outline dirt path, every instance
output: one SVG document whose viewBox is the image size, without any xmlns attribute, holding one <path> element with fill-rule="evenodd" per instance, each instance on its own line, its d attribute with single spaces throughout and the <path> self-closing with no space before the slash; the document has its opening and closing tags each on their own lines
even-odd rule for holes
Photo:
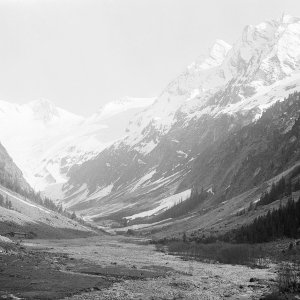
<svg viewBox="0 0 300 300">
<path fill-rule="evenodd" d="M 68 254 L 72 258 L 80 260 L 80 264 L 73 267 L 72 272 L 83 273 L 111 280 L 112 284 L 98 290 L 64 298 L 77 300 L 88 299 L 118 299 L 122 300 L 137 299 L 193 299 L 259 299 L 262 294 L 270 290 L 270 280 L 276 276 L 272 270 L 262 269 L 253 269 L 243 266 L 237 266 L 184 261 L 179 258 L 155 251 L 154 245 L 141 244 L 141 240 L 114 236 L 104 236 L 83 239 L 67 240 L 37 241 L 26 245 L 36 248 L 45 248 L 49 251 Z M 250 282 L 250 278 L 258 278 L 260 281 Z"/>
</svg>

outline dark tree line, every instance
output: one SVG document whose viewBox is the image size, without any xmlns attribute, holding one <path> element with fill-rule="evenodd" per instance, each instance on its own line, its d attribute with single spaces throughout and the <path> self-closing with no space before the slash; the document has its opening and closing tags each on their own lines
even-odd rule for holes
<svg viewBox="0 0 300 300">
<path fill-rule="evenodd" d="M 300 236 L 300 200 L 294 202 L 292 198 L 292 192 L 299 191 L 300 187 L 299 175 L 300 173 L 300 166 L 295 168 L 294 168 L 286 178 L 282 177 L 277 183 L 273 183 L 269 191 L 262 194 L 259 201 L 257 202 L 256 206 L 267 205 L 275 201 L 284 197 L 290 197 L 286 206 L 281 205 L 278 209 L 270 211 L 265 215 L 257 218 L 251 224 L 245 225 L 238 229 L 225 235 L 225 240 L 234 240 L 237 242 L 245 242 L 256 243 L 272 241 L 273 240 L 284 237 L 296 238 Z"/>
<path fill-rule="evenodd" d="M 17 180 L 14 180 L 4 174 L 1 174 L 0 179 L 0 185 L 1 185 L 18 194 L 22 196 L 26 199 L 29 199 L 34 202 L 48 209 L 58 213 L 66 217 L 77 221 L 81 223 L 85 222 L 73 212 L 70 212 L 65 209 L 63 209 L 62 205 L 58 205 L 53 202 L 50 198 L 44 197 L 38 192 L 33 191 L 35 190 L 26 190 L 22 188 Z M 7 198 L 4 202 L 4 197 L 0 193 L 0 206 L 10 209 L 12 209 L 12 202 Z"/>
<path fill-rule="evenodd" d="M 240 228 L 233 231 L 224 236 L 224 240 L 229 240 L 244 243 L 244 242 L 251 243 L 255 243 L 268 242 L 276 239 L 285 237 L 292 238 L 296 238 L 300 237 L 300 199 L 296 202 L 289 198 L 288 202 L 285 206 L 281 206 L 277 209 L 268 212 L 266 215 L 258 217 L 251 224 L 245 225 Z"/>
<path fill-rule="evenodd" d="M 85 223 L 84 222 L 81 218 L 77 216 L 75 212 L 70 212 L 67 210 L 63 208 L 61 204 L 59 205 L 55 204 L 50 198 L 41 196 L 40 193 L 34 193 L 35 195 L 34 200 L 35 198 L 35 202 L 39 204 L 48 209 L 58 213 L 70 219 L 75 220 L 81 223 Z"/>
<path fill-rule="evenodd" d="M 221 240 L 226 242 L 249 243 L 258 243 L 267 242 L 286 237 L 291 238 L 300 238 L 300 197 L 298 201 L 293 200 L 292 193 L 300 190 L 300 182 L 299 178 L 300 172 L 300 165 L 291 171 L 286 177 L 282 177 L 277 183 L 273 183 L 269 191 L 265 192 L 261 195 L 260 200 L 256 203 L 251 202 L 248 208 L 243 209 L 237 213 L 238 216 L 243 215 L 252 210 L 256 210 L 258 206 L 267 205 L 288 196 L 288 203 L 284 206 L 280 203 L 279 208 L 268 211 L 266 215 L 255 218 L 253 222 L 220 236 L 204 236 L 200 237 L 196 234 L 191 234 L 190 240 L 205 243 L 209 243 Z"/>
<path fill-rule="evenodd" d="M 286 178 L 282 177 L 277 183 L 273 183 L 269 191 L 267 191 L 261 195 L 260 199 L 257 203 L 258 207 L 260 205 L 266 205 L 271 203 L 286 196 L 290 196 L 293 192 L 300 190 L 300 181 L 298 176 L 300 172 L 300 167 L 296 167 L 291 173 L 288 178 Z"/>
<path fill-rule="evenodd" d="M 266 205 L 271 203 L 281 198 L 286 194 L 286 195 L 290 195 L 291 193 L 291 186 L 285 183 L 285 179 L 282 177 L 277 183 L 273 183 L 269 192 L 268 191 L 262 194 L 258 203 L 257 202 L 258 207 L 260 205 Z"/>
<path fill-rule="evenodd" d="M 213 194 L 212 193 L 208 191 L 204 191 L 203 188 L 199 191 L 195 188 L 193 188 L 191 194 L 189 198 L 185 200 L 181 200 L 177 203 L 176 203 L 171 207 L 163 212 L 155 216 L 150 217 L 150 218 L 146 221 L 150 223 L 157 222 L 170 218 L 178 218 L 183 216 L 194 210 L 209 197 Z M 139 224 L 141 221 L 141 219 L 136 219 L 129 222 L 123 218 L 123 222 L 124 226 L 136 224 Z"/>
<path fill-rule="evenodd" d="M 160 219 L 175 218 L 182 216 L 194 210 L 195 209 L 208 198 L 211 194 L 211 193 L 202 189 L 199 193 L 197 190 L 193 190 L 191 194 L 190 198 L 184 201 L 181 201 L 161 214 L 159 215 Z"/>
</svg>

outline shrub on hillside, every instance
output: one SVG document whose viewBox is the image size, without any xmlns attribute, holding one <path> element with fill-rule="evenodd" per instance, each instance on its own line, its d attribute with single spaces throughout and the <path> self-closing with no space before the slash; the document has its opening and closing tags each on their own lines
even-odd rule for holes
<svg viewBox="0 0 300 300">
<path fill-rule="evenodd" d="M 230 245 L 222 248 L 221 249 L 219 255 L 219 260 L 221 263 L 232 264 L 246 264 L 250 263 L 252 259 L 251 250 L 247 245 Z"/>
<path fill-rule="evenodd" d="M 300 264 L 299 260 L 294 260 L 296 261 L 285 261 L 280 263 L 278 267 L 278 274 L 277 278 L 278 286 L 279 291 L 284 293 L 295 292 L 300 292 Z"/>
<path fill-rule="evenodd" d="M 192 242 L 175 241 L 171 241 L 166 244 L 167 249 L 170 254 L 177 255 L 203 261 L 210 261 L 222 263 L 227 264 L 231 264 L 254 265 L 265 266 L 266 262 L 265 255 L 260 247 L 255 246 L 246 244 L 237 244 L 219 243 L 219 242 L 207 244 Z M 156 247 L 158 251 L 161 251 L 162 247 L 161 248 L 158 243 Z"/>
</svg>

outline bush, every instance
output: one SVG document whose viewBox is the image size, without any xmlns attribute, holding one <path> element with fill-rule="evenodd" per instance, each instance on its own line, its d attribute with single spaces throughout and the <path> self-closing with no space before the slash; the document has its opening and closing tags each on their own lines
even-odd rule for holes
<svg viewBox="0 0 300 300">
<path fill-rule="evenodd" d="M 280 292 L 299 292 L 300 290 L 300 262 L 296 260 L 294 261 L 289 261 L 281 262 L 278 267 L 278 274 L 277 278 L 278 288 Z"/>
<path fill-rule="evenodd" d="M 244 225 L 241 227 L 225 234 L 223 237 L 219 237 L 226 241 L 232 239 L 237 242 L 241 243 L 245 242 L 252 243 L 258 243 L 267 242 L 278 239 L 283 237 L 294 238 L 298 238 L 300 233 L 298 229 L 300 226 L 300 198 L 298 201 L 294 201 L 290 198 L 285 206 L 281 206 L 277 209 L 270 211 L 265 215 L 260 216 L 254 219 L 252 223 Z"/>
<path fill-rule="evenodd" d="M 135 234 L 134 230 L 130 229 L 128 229 L 126 233 L 128 235 L 134 235 Z"/>
<path fill-rule="evenodd" d="M 250 265 L 254 265 L 262 267 L 266 266 L 266 259 L 265 255 L 260 247 L 255 246 L 246 244 L 235 244 L 221 243 L 219 242 L 207 244 L 192 242 L 174 241 L 170 241 L 166 243 L 167 250 L 171 254 L 186 257 L 192 258 L 197 260 L 218 262 L 226 264 L 235 264 Z M 159 244 L 155 246 L 157 250 L 161 251 L 162 247 L 161 248 Z"/>
<path fill-rule="evenodd" d="M 9 253 L 7 252 L 15 251 L 17 248 L 17 244 L 12 242 L 10 243 L 5 242 L 1 241 L 0 242 L 0 251 L 1 253 L 4 249 L 4 252 Z"/>
<path fill-rule="evenodd" d="M 273 293 L 268 295 L 267 295 L 262 298 L 262 300 L 286 300 L 286 298 L 284 296 L 280 295 L 277 293 Z"/>
<path fill-rule="evenodd" d="M 219 260 L 221 263 L 232 264 L 246 264 L 250 263 L 251 259 L 251 253 L 250 248 L 244 245 L 231 245 L 221 249 L 220 252 Z"/>
<path fill-rule="evenodd" d="M 27 234 L 27 238 L 29 239 L 33 239 L 37 237 L 37 234 L 31 231 Z"/>
</svg>

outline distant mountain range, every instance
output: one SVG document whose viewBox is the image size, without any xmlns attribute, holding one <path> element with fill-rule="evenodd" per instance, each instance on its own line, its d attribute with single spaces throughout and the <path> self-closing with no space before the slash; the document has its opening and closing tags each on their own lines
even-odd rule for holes
<svg viewBox="0 0 300 300">
<path fill-rule="evenodd" d="M 125 98 L 125 99 L 107 104 L 89 118 L 85 118 L 75 115 L 55 106 L 53 103 L 47 100 L 38 100 L 22 105 L 8 103 L 0 100 L 0 126 L 6 130 L 0 130 L 0 139 L 16 163 L 22 170 L 27 181 L 37 190 L 44 190 L 48 185 L 65 183 L 68 180 L 66 175 L 70 167 L 75 164 L 79 164 L 95 156 L 103 149 L 125 134 L 125 126 L 133 115 L 152 103 L 155 99 L 145 99 Z"/>
</svg>

